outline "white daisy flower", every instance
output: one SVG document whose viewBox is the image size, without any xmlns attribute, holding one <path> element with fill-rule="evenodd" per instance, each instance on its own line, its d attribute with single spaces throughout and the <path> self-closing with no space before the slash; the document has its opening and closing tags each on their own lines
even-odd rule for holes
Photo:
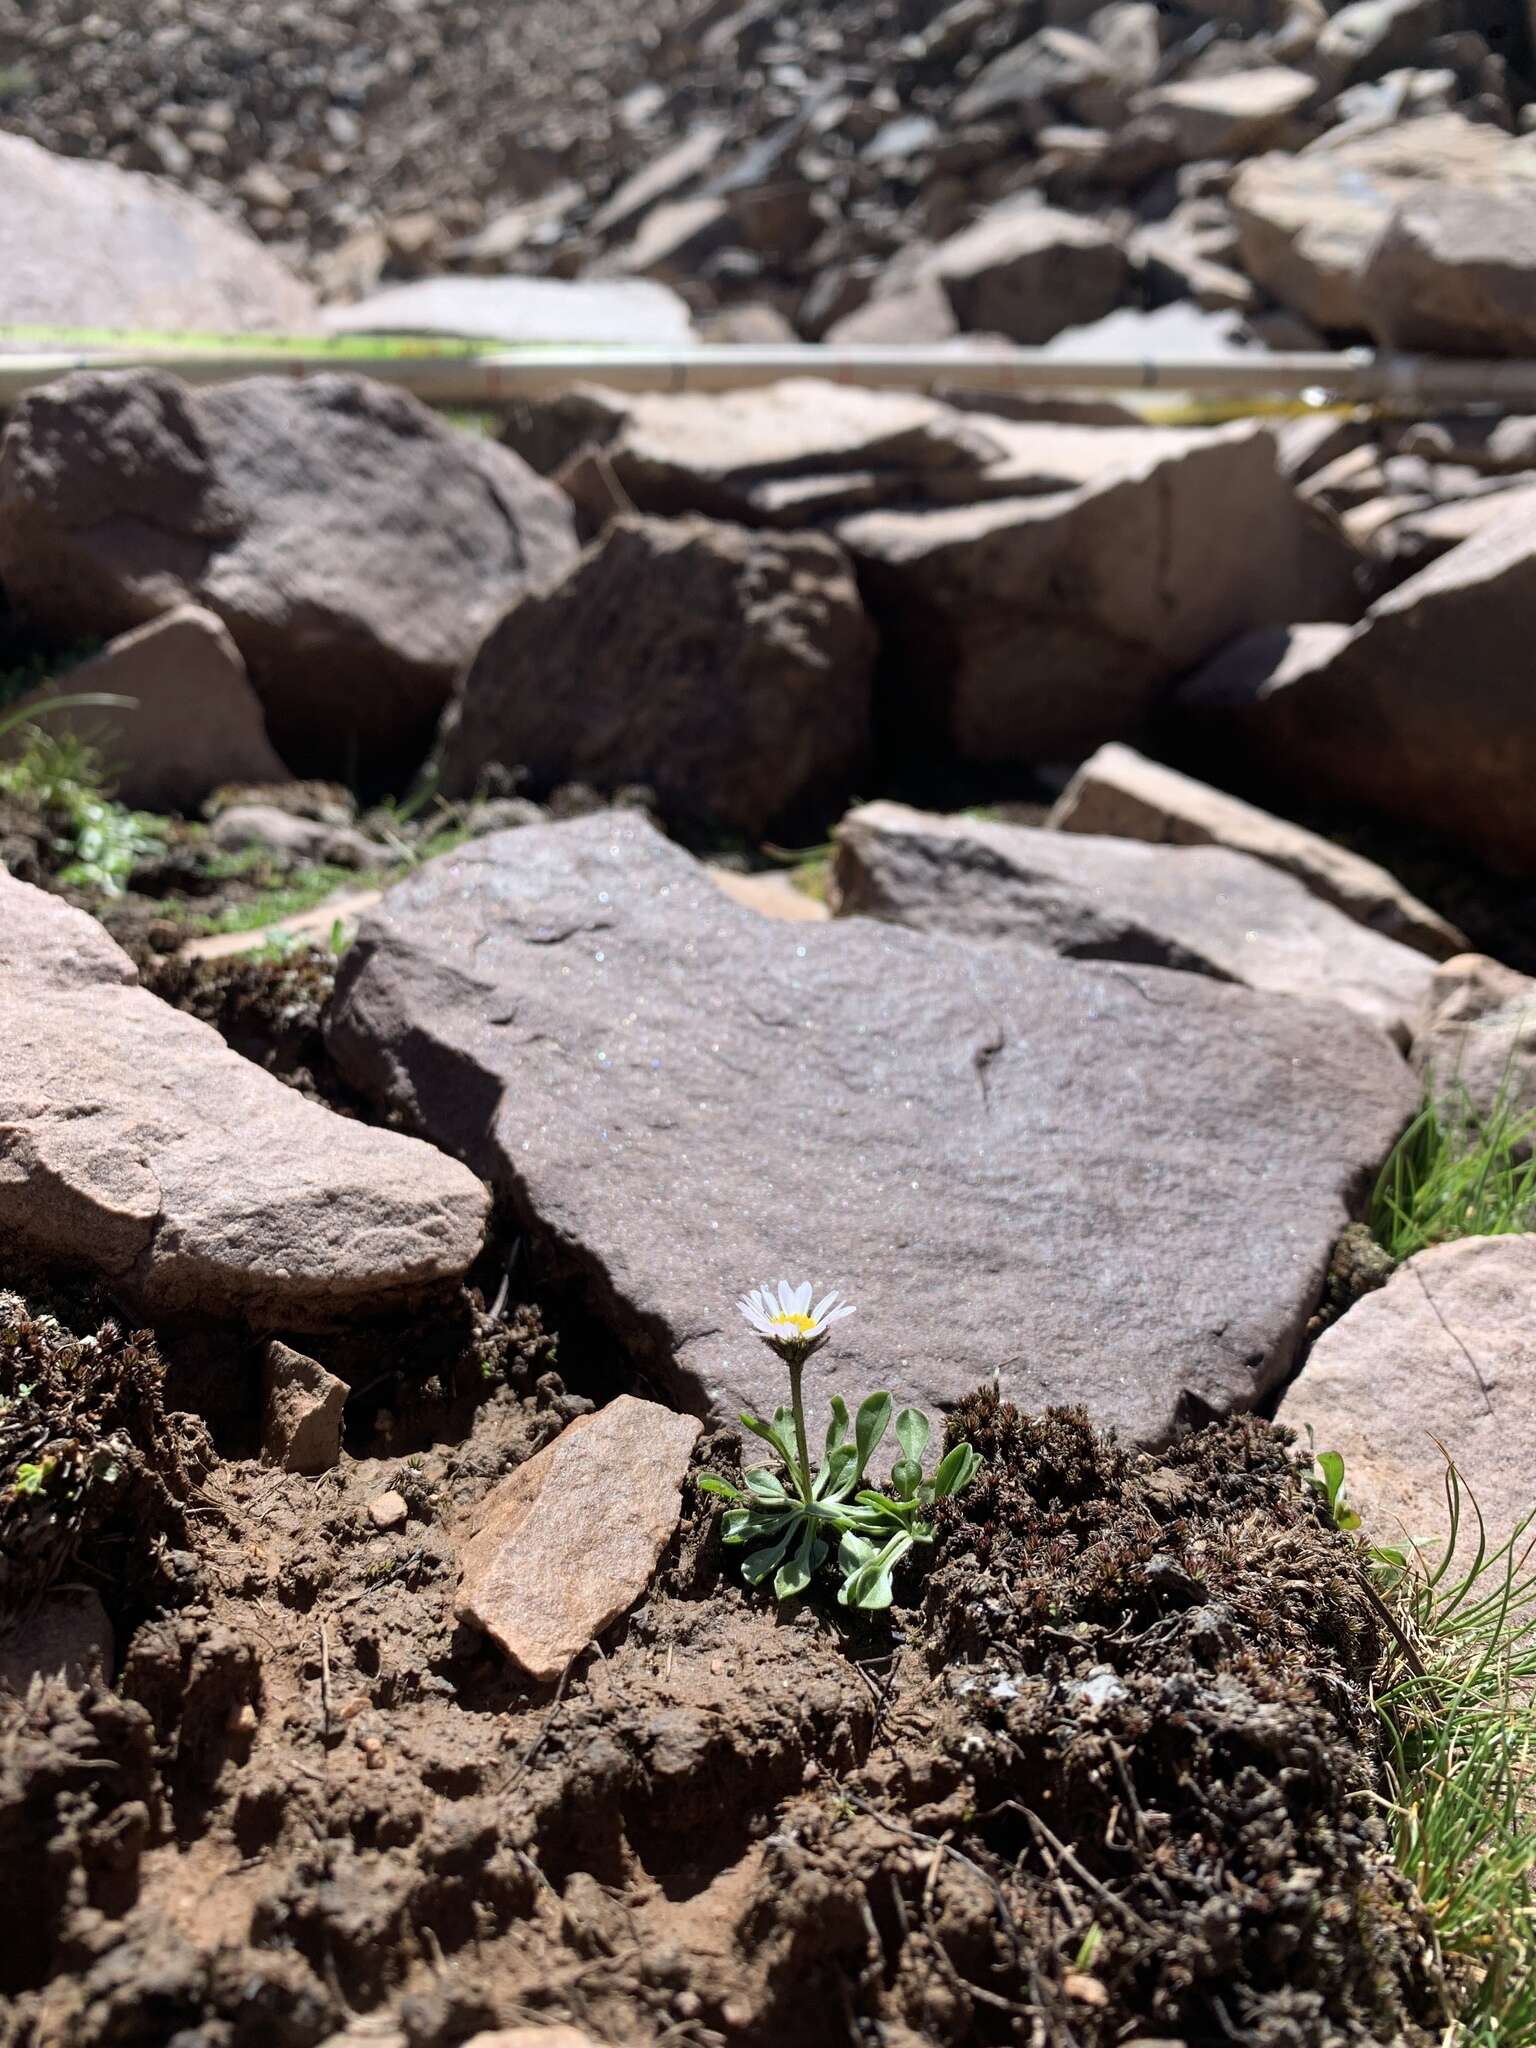
<svg viewBox="0 0 1536 2048">
<path fill-rule="evenodd" d="M 813 1286 L 808 1281 L 796 1286 L 782 1278 L 775 1289 L 771 1282 L 741 1297 L 738 1306 L 744 1318 L 763 1339 L 782 1353 L 794 1356 L 806 1356 L 826 1342 L 833 1323 L 855 1312 L 854 1305 L 843 1302 L 837 1289 L 829 1292 L 812 1308 Z"/>
</svg>

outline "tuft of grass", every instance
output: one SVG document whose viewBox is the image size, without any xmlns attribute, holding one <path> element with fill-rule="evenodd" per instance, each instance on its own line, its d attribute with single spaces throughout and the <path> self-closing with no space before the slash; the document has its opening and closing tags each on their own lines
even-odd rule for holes
<svg viewBox="0 0 1536 2048">
<path fill-rule="evenodd" d="M 1387 1738 L 1391 1830 L 1396 1860 L 1417 1889 L 1432 1923 L 1455 2023 L 1445 2039 L 1456 2048 L 1536 2048 L 1536 1571 L 1536 1514 L 1495 1547 L 1453 1462 L 1446 1460 L 1449 1540 L 1434 1556 L 1420 1546 L 1371 1552 L 1372 1568 L 1397 1632 L 1397 1646 L 1376 1700 Z"/>
<path fill-rule="evenodd" d="M 167 835 L 164 821 L 116 803 L 107 793 L 107 774 L 99 754 L 90 744 L 68 731 L 53 733 L 38 725 L 22 724 L 18 751 L 0 761 L 0 795 L 38 818 L 54 848 L 58 881 L 110 896 L 122 893 L 135 866 L 161 850 Z M 14 715 L 0 718 L 0 732 L 13 727 Z"/>
<path fill-rule="evenodd" d="M 1536 1229 L 1536 1115 L 1514 1115 L 1505 1084 L 1488 1117 L 1480 1116 L 1460 1083 L 1449 1090 L 1430 1088 L 1424 1105 L 1393 1148 L 1374 1190 L 1369 1220 L 1373 1236 L 1395 1259 L 1402 1260 L 1429 1246 L 1467 1236 L 1506 1234 Z"/>
</svg>

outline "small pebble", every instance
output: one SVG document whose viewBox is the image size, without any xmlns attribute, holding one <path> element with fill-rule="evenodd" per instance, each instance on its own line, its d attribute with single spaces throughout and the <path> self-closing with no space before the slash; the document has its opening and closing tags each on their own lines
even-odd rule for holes
<svg viewBox="0 0 1536 2048">
<path fill-rule="evenodd" d="M 400 1527 L 407 1521 L 409 1512 L 407 1501 L 397 1492 L 392 1490 L 385 1492 L 370 1502 L 367 1511 L 375 1527 L 381 1530 L 388 1530 Z"/>
</svg>

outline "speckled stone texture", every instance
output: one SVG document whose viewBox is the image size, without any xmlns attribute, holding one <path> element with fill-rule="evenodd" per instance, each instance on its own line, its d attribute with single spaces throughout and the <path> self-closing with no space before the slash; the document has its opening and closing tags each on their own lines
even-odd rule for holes
<svg viewBox="0 0 1536 2048">
<path fill-rule="evenodd" d="M 329 1029 L 346 1074 L 493 1179 L 530 1226 L 545 1279 L 569 1278 L 644 1367 L 695 1409 L 728 1417 L 784 1398 L 784 1374 L 733 1307 L 742 1286 L 784 1273 L 842 1287 L 860 1307 L 806 1375 L 813 1402 L 882 1386 L 941 1407 L 994 1375 L 1018 1402 L 1074 1401 L 1147 1442 L 1181 1422 L 1250 1404 L 1286 1372 L 1340 1227 L 1416 1101 L 1414 1079 L 1379 1031 L 1343 1012 L 1164 970 L 1018 956 L 861 920 L 801 926 L 771 922 L 724 899 L 700 865 L 632 814 L 610 813 L 491 837 L 427 865 L 383 901 L 344 960 Z"/>
</svg>

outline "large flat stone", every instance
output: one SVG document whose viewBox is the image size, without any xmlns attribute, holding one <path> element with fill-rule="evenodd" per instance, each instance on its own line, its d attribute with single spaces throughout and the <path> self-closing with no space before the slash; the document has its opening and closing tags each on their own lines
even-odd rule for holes
<svg viewBox="0 0 1536 2048">
<path fill-rule="evenodd" d="M 592 1415 L 580 1417 L 491 1491 L 467 1519 L 460 1536 L 460 1614 L 490 1635 L 531 1677 L 546 1682 L 560 1677 L 575 1656 L 643 1594 L 678 1521 L 683 1483 L 701 1426 L 698 1419 L 624 1394 Z"/>
<path fill-rule="evenodd" d="M 333 334 L 413 334 L 481 339 L 509 343 L 564 343 L 581 345 L 686 346 L 695 339 L 688 305 L 667 286 L 648 280 L 570 280 L 519 276 L 489 277 L 448 276 L 422 279 L 381 289 L 353 305 L 328 310 L 324 324 Z"/>
<path fill-rule="evenodd" d="M 113 166 L 58 156 L 19 136 L 0 133 L 0 325 L 54 325 L 180 331 L 303 331 L 317 324 L 317 303 L 308 288 L 256 239 L 168 183 Z"/>
<path fill-rule="evenodd" d="M 1151 1442 L 1187 1419 L 1249 1405 L 1285 1373 L 1342 1223 L 1418 1098 L 1409 1070 L 1377 1030 L 1346 1013 L 1188 975 L 1001 952 L 864 921 L 781 925 L 727 901 L 702 866 L 632 814 L 612 813 L 488 838 L 429 865 L 388 895 L 343 961 L 329 1037 L 347 1074 L 495 1180 L 529 1227 L 544 1276 L 573 1284 L 640 1363 L 693 1409 L 726 1417 L 783 1398 L 783 1372 L 735 1313 L 743 1284 L 799 1271 L 845 1288 L 860 1308 L 808 1370 L 813 1398 L 887 1384 L 898 1396 L 944 1406 L 998 1372 L 1006 1395 L 1030 1406 L 1067 1399 Z"/>
<path fill-rule="evenodd" d="M 139 976 L 132 960 L 90 915 L 28 884 L 16 880 L 0 864 L 0 987 L 14 991 L 44 986 L 59 989 L 135 984 Z"/>
<path fill-rule="evenodd" d="M 1424 1251 L 1406 1262 L 1382 1288 L 1359 1301 L 1319 1339 L 1298 1379 L 1286 1394 L 1278 1419 L 1302 1431 L 1311 1426 L 1317 1449 L 1339 1451 L 1345 1459 L 1347 1496 L 1362 1513 L 1368 1538 L 1384 1545 L 1414 1538 L 1441 1546 L 1448 1532 L 1444 1457 L 1450 1455 L 1482 1513 L 1492 1542 L 1499 1543 L 1536 1507 L 1536 1410 L 1529 1396 L 1536 1365 L 1536 1236 L 1470 1238 Z"/>
<path fill-rule="evenodd" d="M 835 874 L 843 911 L 1003 947 L 1027 947 L 1071 958 L 1150 963 L 1306 999 L 1335 1001 L 1378 1025 L 1403 1047 L 1432 980 L 1432 965 L 1422 954 L 1359 926 L 1287 874 L 1222 847 L 1171 847 L 1118 838 L 1056 833 L 966 816 L 941 816 L 882 801 L 853 810 L 837 828 Z"/>
<path fill-rule="evenodd" d="M 1519 873 L 1536 869 L 1536 727 L 1530 689 L 1530 621 L 1536 598 L 1536 504 L 1520 492 L 1482 530 L 1379 599 L 1353 631 L 1314 624 L 1249 633 L 1222 651 L 1179 691 L 1179 707 L 1214 743 L 1232 751 L 1246 778 L 1319 798 L 1364 805 L 1470 846 L 1493 865 Z"/>
<path fill-rule="evenodd" d="M 1313 832 L 1116 743 L 1108 743 L 1081 765 L 1046 819 L 1049 829 L 1130 838 L 1168 845 L 1220 845 L 1252 856 L 1293 876 L 1319 898 L 1338 907 L 1358 923 L 1440 960 L 1466 949 L 1465 937 L 1380 865 Z"/>
<path fill-rule="evenodd" d="M 18 928 L 33 935 L 0 990 L 0 1234 L 96 1272 L 150 1314 L 232 1317 L 270 1328 L 321 1326 L 353 1312 L 390 1307 L 462 1274 L 478 1250 L 488 1204 L 475 1176 L 425 1143 L 346 1119 L 306 1099 L 229 1049 L 216 1032 L 132 984 L 132 966 L 104 936 L 100 952 L 87 946 L 73 910 L 10 880 L 0 894 L 0 916 L 18 891 L 22 919 L 0 924 L 2 950 Z M 57 932 L 58 969 L 32 974 L 26 955 L 45 949 L 50 926 Z"/>
<path fill-rule="evenodd" d="M 1215 430 L 1101 430 L 1123 449 L 1124 459 L 1074 490 L 931 510 L 879 510 L 844 519 L 835 530 L 858 566 L 865 600 L 883 635 L 887 676 L 914 725 L 965 760 L 994 763 L 1076 759 L 1110 738 L 1133 738 L 1160 705 L 1174 679 L 1247 626 L 1296 616 L 1354 616 L 1353 556 L 1334 532 L 1324 529 L 1279 471 L 1274 438 L 1261 424 L 1246 422 Z"/>
</svg>

